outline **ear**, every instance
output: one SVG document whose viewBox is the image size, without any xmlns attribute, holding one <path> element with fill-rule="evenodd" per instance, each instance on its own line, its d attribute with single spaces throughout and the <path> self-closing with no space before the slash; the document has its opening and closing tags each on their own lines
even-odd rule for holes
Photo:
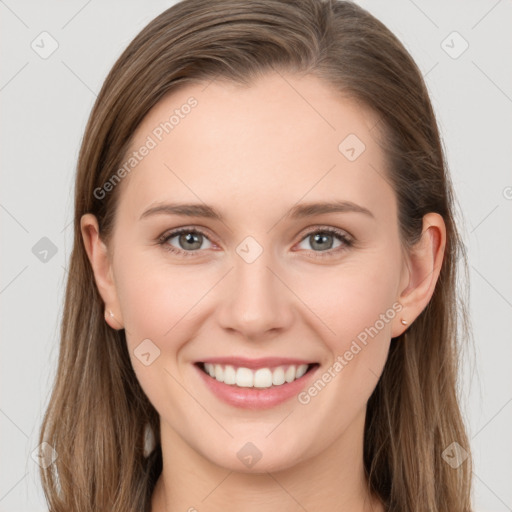
<svg viewBox="0 0 512 512">
<path fill-rule="evenodd" d="M 392 337 L 400 336 L 420 314 L 428 304 L 434 292 L 443 262 L 446 243 L 446 229 L 444 221 L 440 214 L 431 212 L 424 216 L 421 239 L 406 253 L 400 285 L 401 293 L 398 300 L 404 307 L 397 316 L 393 328 Z M 406 320 L 408 325 L 401 325 L 400 319 Z"/>
<path fill-rule="evenodd" d="M 105 320 L 112 328 L 117 330 L 123 328 L 123 322 L 113 275 L 111 259 L 107 247 L 100 237 L 98 223 L 96 218 L 93 214 L 87 213 L 81 217 L 81 231 L 85 248 L 94 274 L 96 284 L 99 292 L 105 304 Z"/>
</svg>

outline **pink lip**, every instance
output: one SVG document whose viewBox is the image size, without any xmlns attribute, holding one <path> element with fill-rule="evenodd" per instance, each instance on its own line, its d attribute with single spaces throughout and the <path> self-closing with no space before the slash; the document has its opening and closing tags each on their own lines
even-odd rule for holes
<svg viewBox="0 0 512 512">
<path fill-rule="evenodd" d="M 282 403 L 299 394 L 319 368 L 317 364 L 300 378 L 290 383 L 286 383 L 282 385 L 268 388 L 246 388 L 229 385 L 222 383 L 211 377 L 201 369 L 200 365 L 194 364 L 196 370 L 207 386 L 217 397 L 226 403 L 235 407 L 255 410 L 262 409 L 268 409 Z M 239 365 L 240 359 L 236 359 L 236 363 L 225 363 L 226 360 L 234 361 L 235 359 L 218 359 L 216 364 L 232 364 L 238 366 L 244 366 L 246 363 Z M 283 363 L 284 359 L 279 359 L 280 364 L 276 365 L 292 364 L 290 363 Z M 253 367 L 260 368 L 262 363 L 258 362 L 258 365 Z M 269 359 L 259 361 L 265 361 L 268 366 Z M 294 364 L 307 364 L 305 363 L 292 363 Z M 214 360 L 209 360 L 205 362 L 210 362 Z"/>
<path fill-rule="evenodd" d="M 309 364 L 313 364 L 314 362 L 305 360 L 290 358 L 284 358 L 270 357 L 254 359 L 251 359 L 239 357 L 215 357 L 201 360 L 202 363 L 207 363 L 225 365 L 231 365 L 235 367 L 243 367 L 251 369 L 268 368 L 272 368 L 282 366 Z"/>
</svg>

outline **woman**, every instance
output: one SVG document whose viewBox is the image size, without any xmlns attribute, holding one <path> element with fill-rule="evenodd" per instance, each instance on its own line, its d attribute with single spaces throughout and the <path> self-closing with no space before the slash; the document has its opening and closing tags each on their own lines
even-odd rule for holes
<svg viewBox="0 0 512 512">
<path fill-rule="evenodd" d="M 108 75 L 90 117 L 79 156 L 75 196 L 75 235 L 62 325 L 59 370 L 40 435 L 59 455 L 41 474 L 51 512 L 87 510 L 128 511 L 231 510 L 470 511 L 471 457 L 456 391 L 458 345 L 456 263 L 465 254 L 454 222 L 452 189 L 429 96 L 419 70 L 397 38 L 369 13 L 351 2 L 310 0 L 295 1 L 183 0 L 157 17 L 130 44 Z"/>
</svg>

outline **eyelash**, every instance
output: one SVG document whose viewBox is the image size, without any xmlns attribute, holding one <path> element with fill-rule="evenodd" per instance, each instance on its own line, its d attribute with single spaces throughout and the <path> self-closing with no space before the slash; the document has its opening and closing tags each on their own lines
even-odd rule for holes
<svg viewBox="0 0 512 512">
<path fill-rule="evenodd" d="M 334 249 L 330 249 L 326 251 L 312 251 L 315 258 L 331 257 L 353 246 L 354 241 L 350 238 L 342 231 L 336 228 L 330 227 L 323 228 L 316 228 L 308 232 L 301 238 L 300 243 L 313 234 L 331 234 L 337 237 L 344 245 Z M 201 250 L 185 251 L 177 248 L 167 243 L 172 238 L 184 233 L 191 234 L 189 233 L 200 234 L 209 240 L 208 235 L 200 229 L 194 228 L 189 228 L 185 227 L 174 230 L 159 237 L 158 244 L 162 246 L 163 249 L 172 253 L 188 257 L 191 256 L 195 256 L 195 253 L 201 252 Z"/>
</svg>

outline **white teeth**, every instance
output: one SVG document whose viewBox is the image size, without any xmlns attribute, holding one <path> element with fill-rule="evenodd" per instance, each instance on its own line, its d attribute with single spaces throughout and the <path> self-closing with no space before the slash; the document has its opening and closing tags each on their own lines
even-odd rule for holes
<svg viewBox="0 0 512 512">
<path fill-rule="evenodd" d="M 236 372 L 236 385 L 240 387 L 253 387 L 254 377 L 254 372 L 247 368 L 239 367 Z"/>
<path fill-rule="evenodd" d="M 285 373 L 283 367 L 278 367 L 273 371 L 272 376 L 272 384 L 275 385 L 280 385 L 284 384 L 285 380 Z"/>
<path fill-rule="evenodd" d="M 300 378 L 301 377 L 306 373 L 308 366 L 309 365 L 304 364 L 299 366 L 298 365 L 296 372 L 296 378 Z"/>
<path fill-rule="evenodd" d="M 272 369 L 268 368 L 262 368 L 253 370 L 243 367 L 236 368 L 230 365 L 225 366 L 218 364 L 204 363 L 204 368 L 207 373 L 218 381 L 230 385 L 234 385 L 241 387 L 268 388 L 272 386 L 279 386 L 285 383 L 289 383 L 303 376 L 309 367 L 306 363 L 298 366 L 293 365 L 287 366 L 280 366 Z"/>
<path fill-rule="evenodd" d="M 224 370 L 224 383 L 227 384 L 232 385 L 236 384 L 236 372 L 233 366 L 227 365 Z"/>
<path fill-rule="evenodd" d="M 254 374 L 254 387 L 263 388 L 269 388 L 272 384 L 272 373 L 270 369 L 266 368 L 262 368 L 257 370 Z"/>
<path fill-rule="evenodd" d="M 214 365 L 209 363 L 205 363 L 204 365 L 205 369 L 210 376 L 215 378 L 215 372 Z"/>
<path fill-rule="evenodd" d="M 294 380 L 295 380 L 296 371 L 296 367 L 292 365 L 293 366 L 289 366 L 285 372 L 285 379 L 288 384 Z"/>
<path fill-rule="evenodd" d="M 218 364 L 216 364 L 215 367 L 214 376 L 218 381 L 223 382 L 224 380 L 224 374 L 222 366 Z"/>
</svg>

